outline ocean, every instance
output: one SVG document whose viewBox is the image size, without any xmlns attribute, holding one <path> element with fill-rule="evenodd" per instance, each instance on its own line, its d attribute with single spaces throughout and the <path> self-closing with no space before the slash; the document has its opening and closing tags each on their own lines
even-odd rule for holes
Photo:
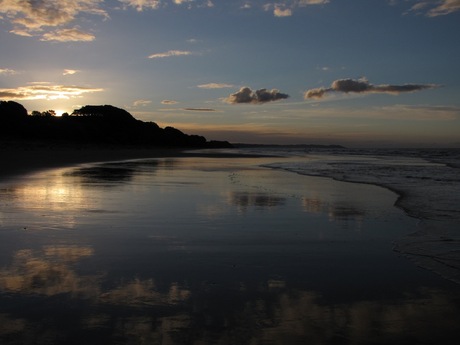
<svg viewBox="0 0 460 345">
<path fill-rule="evenodd" d="M 459 150 L 376 150 L 297 147 L 254 147 L 220 151 L 233 155 L 219 158 L 209 156 L 156 158 L 82 165 L 39 172 L 0 184 L 0 344 L 6 344 L 395 344 L 456 344 L 459 336 L 460 298 L 458 269 L 459 179 Z"/>
</svg>

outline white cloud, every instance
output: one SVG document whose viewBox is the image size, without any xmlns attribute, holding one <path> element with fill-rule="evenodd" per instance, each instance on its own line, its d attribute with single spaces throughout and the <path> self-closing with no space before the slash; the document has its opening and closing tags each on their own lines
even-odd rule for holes
<svg viewBox="0 0 460 345">
<path fill-rule="evenodd" d="M 118 0 L 121 2 L 125 4 L 128 6 L 135 8 L 136 10 L 140 12 L 144 10 L 144 8 L 147 9 L 155 9 L 153 10 L 159 9 L 161 5 L 161 1 L 159 0 Z"/>
<path fill-rule="evenodd" d="M 445 15 L 455 12 L 460 10 L 460 0 L 448 0 L 430 1 L 422 0 L 424 1 L 419 1 L 410 8 L 410 12 L 414 12 L 418 14 L 424 14 L 429 17 L 433 17 Z"/>
<path fill-rule="evenodd" d="M 292 16 L 295 9 L 301 7 L 316 5 L 322 5 L 326 4 L 330 2 L 330 0 L 290 0 L 288 1 L 279 2 L 273 3 L 267 3 L 262 6 L 265 11 L 273 11 L 274 17 L 287 17 Z M 251 8 L 244 6 L 240 8 Z"/>
<path fill-rule="evenodd" d="M 61 99 L 68 99 L 82 96 L 83 94 L 88 93 L 100 92 L 104 89 L 70 85 L 56 85 L 46 82 L 34 82 L 27 85 L 15 88 L 5 89 L 7 88 L 0 89 L 0 98 L 12 100 L 29 100 L 44 99 L 48 100 Z"/>
<path fill-rule="evenodd" d="M 133 106 L 136 107 L 142 106 L 146 106 L 152 103 L 153 102 L 149 100 L 139 99 L 140 100 L 136 100 L 133 102 Z"/>
<path fill-rule="evenodd" d="M 118 0 L 123 3 L 125 8 L 130 7 L 134 8 L 138 11 L 141 12 L 145 9 L 157 10 L 165 7 L 170 4 L 179 5 L 177 6 L 183 5 L 187 5 L 187 8 L 198 7 L 200 8 L 207 7 L 207 8 L 214 7 L 214 3 L 210 0 L 203 0 L 199 1 L 195 0 Z"/>
<path fill-rule="evenodd" d="M 198 88 L 209 89 L 217 89 L 226 88 L 230 88 L 234 87 L 234 85 L 222 83 L 207 83 L 209 84 L 205 84 L 197 85 Z"/>
<path fill-rule="evenodd" d="M 79 72 L 79 70 L 69 69 L 64 69 L 63 73 L 61 74 L 66 75 L 71 75 L 75 74 Z"/>
<path fill-rule="evenodd" d="M 277 17 L 285 17 L 292 16 L 292 10 L 287 8 L 280 8 L 279 6 L 275 6 L 274 11 L 274 15 Z"/>
<path fill-rule="evenodd" d="M 70 42 L 89 42 L 95 39 L 94 35 L 83 31 L 77 28 L 73 28 L 69 29 L 61 29 L 54 31 L 49 32 L 44 34 L 40 40 L 43 41 L 47 41 Z"/>
<path fill-rule="evenodd" d="M 71 41 L 80 40 L 87 41 L 91 40 L 89 34 L 82 35 L 82 31 L 79 31 L 79 35 L 74 34 L 76 29 L 69 29 L 65 27 L 76 20 L 82 14 L 89 14 L 101 16 L 108 18 L 107 12 L 100 7 L 104 0 L 44 0 L 38 1 L 16 0 L 0 0 L 0 12 L 6 15 L 3 19 L 8 21 L 13 25 L 13 29 L 9 32 L 22 36 L 38 36 L 45 41 L 50 40 L 65 41 L 66 34 Z M 58 28 L 60 30 L 53 32 L 48 30 Z M 76 39 L 78 35 L 82 39 Z"/>
<path fill-rule="evenodd" d="M 177 56 L 181 56 L 192 55 L 192 52 L 188 51 L 172 50 L 169 51 L 161 53 L 156 53 L 149 56 L 147 57 L 150 59 L 163 58 Z"/>
<path fill-rule="evenodd" d="M 161 104 L 168 105 L 173 105 L 178 103 L 177 101 L 171 100 L 165 100 L 161 101 Z"/>
<path fill-rule="evenodd" d="M 0 75 L 13 75 L 18 73 L 16 71 L 11 69 L 6 69 L 8 68 L 4 69 L 0 68 Z"/>
</svg>

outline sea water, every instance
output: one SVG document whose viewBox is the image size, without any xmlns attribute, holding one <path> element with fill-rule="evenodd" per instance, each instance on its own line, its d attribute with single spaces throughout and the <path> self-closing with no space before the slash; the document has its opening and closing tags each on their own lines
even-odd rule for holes
<svg viewBox="0 0 460 345">
<path fill-rule="evenodd" d="M 418 219 L 416 231 L 407 236 L 396 239 L 396 250 L 404 254 L 421 266 L 434 271 L 448 278 L 460 283 L 460 149 L 328 149 L 304 150 L 284 148 L 286 152 L 292 151 L 299 159 L 293 161 L 268 164 L 268 167 L 314 176 L 326 176 L 336 180 L 379 185 L 394 191 L 399 195 L 396 206 L 401 207 L 410 216 Z M 283 148 L 277 148 L 279 154 L 283 153 Z"/>
<path fill-rule="evenodd" d="M 398 197 L 395 192 L 368 184 L 344 183 L 326 177 L 329 166 L 336 170 L 393 161 L 386 156 L 348 152 L 301 151 L 279 150 L 264 158 L 169 158 L 102 163 L 37 173 L 0 186 L 0 344 L 255 344 L 414 343 L 453 344 L 457 342 L 460 317 L 458 285 L 414 264 L 393 250 L 396 242 L 420 230 L 420 223 L 434 220 L 409 217 L 405 211 L 393 206 Z M 445 167 L 411 156 L 393 156 L 395 170 L 409 162 Z M 442 224 L 456 222 L 443 213 Z"/>
</svg>

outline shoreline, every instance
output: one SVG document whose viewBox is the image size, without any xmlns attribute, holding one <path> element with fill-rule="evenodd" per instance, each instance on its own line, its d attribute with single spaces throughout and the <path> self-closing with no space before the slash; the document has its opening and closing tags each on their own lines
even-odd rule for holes
<svg viewBox="0 0 460 345">
<path fill-rule="evenodd" d="M 65 167 L 86 163 L 91 163 L 120 160 L 148 158 L 177 157 L 184 155 L 183 150 L 166 148 L 141 148 L 99 147 L 17 147 L 13 148 L 4 148 L 0 149 L 0 159 L 3 163 L 0 172 L 0 182 L 12 179 L 16 177 L 33 173 L 42 170 Z"/>
<path fill-rule="evenodd" d="M 108 145 L 67 146 L 10 144 L 0 147 L 0 161 L 3 162 L 0 171 L 0 183 L 13 179 L 20 176 L 26 175 L 43 170 L 58 168 L 63 168 L 86 163 L 93 163 L 139 159 L 194 157 L 231 158 L 252 158 L 269 157 L 264 155 L 223 152 L 218 149 L 200 148 L 186 147 L 182 148 L 170 147 L 145 147 Z"/>
</svg>

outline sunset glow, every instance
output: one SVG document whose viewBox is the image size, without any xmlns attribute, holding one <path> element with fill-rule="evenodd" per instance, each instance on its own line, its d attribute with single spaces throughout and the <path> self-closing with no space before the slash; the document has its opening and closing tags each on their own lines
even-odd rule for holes
<svg viewBox="0 0 460 345">
<path fill-rule="evenodd" d="M 460 24 L 460 8 L 457 1 L 386 1 L 290 0 L 281 2 L 261 1 L 190 0 L 186 1 L 83 0 L 62 2 L 51 0 L 37 2 L 0 0 L 0 37 L 2 44 L 0 55 L 0 99 L 18 101 L 30 111 L 55 109 L 58 116 L 87 104 L 98 105 L 110 104 L 125 109 L 139 119 L 176 127 L 185 132 L 232 141 L 297 144 L 321 141 L 334 144 L 367 146 L 460 146 L 460 74 L 458 70 L 460 47 L 456 42 Z"/>
</svg>

